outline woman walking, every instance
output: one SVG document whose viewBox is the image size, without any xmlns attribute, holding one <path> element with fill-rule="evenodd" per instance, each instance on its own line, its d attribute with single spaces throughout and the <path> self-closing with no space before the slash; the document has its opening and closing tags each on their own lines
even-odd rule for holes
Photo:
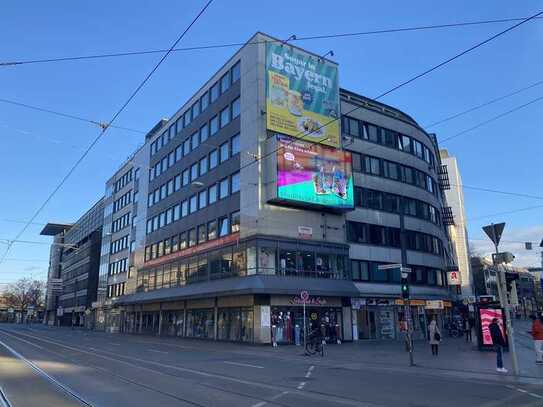
<svg viewBox="0 0 543 407">
<path fill-rule="evenodd" d="M 437 324 L 435 317 L 433 317 L 428 327 L 429 341 L 429 342 L 431 346 L 432 355 L 437 356 L 438 354 L 438 347 L 441 340 L 441 333 Z"/>
</svg>

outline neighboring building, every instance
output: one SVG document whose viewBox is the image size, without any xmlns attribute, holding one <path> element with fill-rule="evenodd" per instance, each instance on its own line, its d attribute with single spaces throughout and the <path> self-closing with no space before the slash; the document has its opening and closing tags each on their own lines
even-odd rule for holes
<svg viewBox="0 0 543 407">
<path fill-rule="evenodd" d="M 534 276 L 534 277 L 536 304 L 538 309 L 542 309 L 543 307 L 543 267 L 530 267 L 526 269 Z"/>
<path fill-rule="evenodd" d="M 460 290 L 461 297 L 466 297 L 474 295 L 473 284 L 473 279 L 471 273 L 470 255 L 469 251 L 467 231 L 467 224 L 464 203 L 463 185 L 456 157 L 450 156 L 446 149 L 440 149 L 441 162 L 446 168 L 446 172 L 448 176 L 450 188 L 444 190 L 447 205 L 451 208 L 453 218 L 453 222 L 448 227 L 450 237 L 456 261 L 460 275 L 461 291 Z"/>
<path fill-rule="evenodd" d="M 499 298 L 497 284 L 497 277 L 491 260 L 481 257 L 472 257 L 470 258 L 473 283 L 474 294 L 478 297 L 484 295 L 494 295 L 497 301 Z"/>
<path fill-rule="evenodd" d="M 54 324 L 92 327 L 93 321 L 91 310 L 92 303 L 96 301 L 97 291 L 103 217 L 103 199 L 100 200 L 72 225 L 47 224 L 42 231 L 42 235 L 55 235 L 51 253 L 47 288 L 48 296 L 46 305 L 47 313 L 47 323 Z M 57 245 L 60 251 L 56 251 Z"/>
<path fill-rule="evenodd" d="M 329 323 L 329 336 L 345 339 L 400 339 L 399 322 L 404 318 L 399 299 L 399 270 L 378 270 L 380 264 L 401 263 L 411 266 L 411 292 L 416 334 L 424 339 L 428 315 L 442 316 L 450 306 L 445 270 L 451 266 L 448 235 L 441 216 L 445 205 L 437 171 L 440 165 L 437 141 L 404 112 L 338 87 L 336 64 L 258 32 L 155 133 L 147 137 L 141 160 L 150 159 L 148 165 L 129 162 L 108 182 L 108 188 L 129 170 L 142 169 L 139 183 L 138 224 L 145 217 L 140 210 L 143 201 L 146 205 L 145 236 L 136 239 L 133 254 L 126 251 L 113 259 L 105 244 L 102 254 L 102 273 L 119 259 L 134 256 L 134 273 L 119 273 L 108 278 L 108 294 L 118 298 L 111 303 L 120 310 L 119 322 L 111 322 L 124 332 L 145 333 L 258 343 L 295 342 L 303 323 L 300 293 L 308 290 L 308 318 Z M 136 186 L 125 185 L 121 191 L 106 194 L 108 205 Z M 107 208 L 106 226 L 134 208 L 127 208 L 114 215 Z M 132 231 L 120 233 L 132 243 Z M 318 127 L 336 117 L 326 128 Z M 443 300 L 427 305 L 426 300 Z M 298 88 L 305 81 L 305 89 Z"/>
<path fill-rule="evenodd" d="M 522 314 L 526 317 L 530 315 L 537 310 L 537 298 L 536 291 L 535 276 L 526 269 L 522 268 L 515 268 L 515 270 L 519 276 L 518 280 L 516 281 L 517 297 L 518 301 L 517 312 Z"/>
</svg>

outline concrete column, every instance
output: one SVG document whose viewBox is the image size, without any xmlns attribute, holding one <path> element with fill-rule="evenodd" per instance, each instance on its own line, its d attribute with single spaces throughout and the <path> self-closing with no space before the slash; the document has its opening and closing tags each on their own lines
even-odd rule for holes
<svg viewBox="0 0 543 407">
<path fill-rule="evenodd" d="M 184 303 L 183 318 L 183 330 L 182 337 L 186 337 L 187 327 L 186 328 L 187 322 L 187 302 L 185 299 Z"/>
<path fill-rule="evenodd" d="M 158 335 L 159 336 L 161 336 L 163 320 L 163 313 L 161 309 L 159 312 Z"/>
<path fill-rule="evenodd" d="M 219 299 L 215 298 L 214 311 L 214 340 L 217 340 L 218 336 L 218 305 L 217 307 L 218 300 Z"/>
<path fill-rule="evenodd" d="M 142 325 L 143 319 L 142 315 L 143 313 L 141 310 L 139 313 L 139 322 L 138 333 L 142 334 Z"/>
</svg>

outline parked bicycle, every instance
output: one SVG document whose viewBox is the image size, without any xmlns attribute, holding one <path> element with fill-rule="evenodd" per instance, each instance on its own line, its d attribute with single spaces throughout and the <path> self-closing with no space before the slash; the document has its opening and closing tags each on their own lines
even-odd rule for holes
<svg viewBox="0 0 543 407">
<path fill-rule="evenodd" d="M 322 334 L 321 329 L 322 328 L 318 327 L 311 330 L 307 338 L 305 346 L 305 353 L 310 356 L 316 354 L 320 354 L 322 358 L 324 355 L 324 349 L 326 341 Z"/>
</svg>

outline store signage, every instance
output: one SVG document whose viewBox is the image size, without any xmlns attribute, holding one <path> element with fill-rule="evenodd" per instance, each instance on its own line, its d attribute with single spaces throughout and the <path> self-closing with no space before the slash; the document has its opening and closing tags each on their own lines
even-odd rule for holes
<svg viewBox="0 0 543 407">
<path fill-rule="evenodd" d="M 57 316 L 63 316 L 64 312 L 63 308 L 62 307 L 58 307 L 57 310 Z"/>
<path fill-rule="evenodd" d="M 354 193 L 352 169 L 352 157 L 350 152 L 345 151 L 294 139 L 283 135 L 277 135 L 277 200 L 290 202 L 303 206 L 311 206 L 326 207 L 341 210 L 350 210 L 354 208 Z"/>
<path fill-rule="evenodd" d="M 303 51 L 283 44 L 269 42 L 266 47 L 266 105 L 267 129 L 311 141 L 340 148 L 339 97 L 338 68 L 336 64 Z"/>
<path fill-rule="evenodd" d="M 311 227 L 303 226 L 298 226 L 298 236 L 301 238 L 308 239 L 312 238 L 313 234 L 313 230 Z"/>
<path fill-rule="evenodd" d="M 380 306 L 390 306 L 395 304 L 395 300 L 393 299 L 367 299 L 366 302 L 367 305 Z"/>
<path fill-rule="evenodd" d="M 426 305 L 426 301 L 424 300 L 416 300 L 412 299 L 408 301 L 411 306 L 424 306 Z M 405 305 L 405 303 L 403 299 L 396 299 L 395 302 L 396 305 Z"/>
<path fill-rule="evenodd" d="M 443 309 L 444 307 L 444 302 L 441 300 L 429 300 L 427 301 L 426 302 L 426 309 Z"/>
<path fill-rule="evenodd" d="M 306 306 L 307 305 L 326 305 L 327 303 L 326 299 L 321 297 L 311 297 L 309 296 L 305 301 Z M 302 305 L 304 304 L 304 300 L 299 296 L 295 296 L 289 301 L 291 304 Z"/>
<path fill-rule="evenodd" d="M 448 272 L 447 273 L 448 285 L 459 285 L 461 284 L 460 275 L 459 271 L 450 271 Z"/>
<path fill-rule="evenodd" d="M 353 298 L 352 297 L 351 302 L 352 309 L 358 310 L 361 309 L 362 306 L 366 305 L 366 301 L 365 299 L 357 298 Z"/>
</svg>

